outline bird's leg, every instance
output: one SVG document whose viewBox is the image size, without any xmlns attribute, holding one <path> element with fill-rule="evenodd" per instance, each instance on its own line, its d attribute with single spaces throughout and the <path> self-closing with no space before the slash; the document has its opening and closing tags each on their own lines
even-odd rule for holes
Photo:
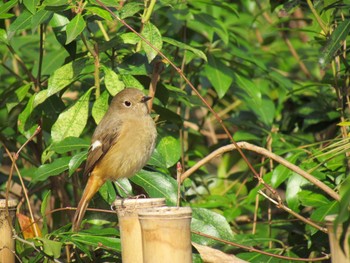
<svg viewBox="0 0 350 263">
<path fill-rule="evenodd" d="M 142 194 L 134 196 L 129 194 L 131 193 L 125 189 L 117 180 L 115 180 L 113 185 L 116 192 L 116 199 L 121 199 L 121 207 L 125 208 L 124 207 L 124 201 L 127 199 L 131 199 L 146 198 L 146 195 Z M 125 197 L 118 195 L 118 191 L 116 187 L 116 185 L 124 192 L 125 196 Z M 113 204 L 111 205 L 111 209 L 114 210 L 115 206 L 113 201 Z"/>
</svg>

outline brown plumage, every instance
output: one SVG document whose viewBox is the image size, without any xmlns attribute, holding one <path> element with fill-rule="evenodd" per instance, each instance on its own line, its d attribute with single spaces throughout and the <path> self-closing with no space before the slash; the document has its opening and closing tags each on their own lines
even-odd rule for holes
<svg viewBox="0 0 350 263">
<path fill-rule="evenodd" d="M 150 157 L 154 148 L 156 136 L 156 129 L 154 121 L 151 117 L 146 102 L 151 98 L 144 95 L 140 90 L 133 88 L 128 88 L 120 92 L 114 97 L 106 114 L 96 128 L 92 138 L 92 143 L 90 147 L 84 172 L 84 176 L 90 174 L 88 181 L 74 216 L 72 228 L 73 231 L 78 231 L 89 202 L 102 185 L 108 180 L 114 180 L 125 177 L 129 178 L 141 169 L 146 163 Z"/>
</svg>

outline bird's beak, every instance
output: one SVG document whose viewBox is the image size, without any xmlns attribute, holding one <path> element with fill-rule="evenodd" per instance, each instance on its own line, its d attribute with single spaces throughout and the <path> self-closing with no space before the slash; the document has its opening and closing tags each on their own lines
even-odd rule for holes
<svg viewBox="0 0 350 263">
<path fill-rule="evenodd" d="M 141 102 L 144 103 L 153 98 L 150 96 L 144 96 L 141 98 Z"/>
</svg>

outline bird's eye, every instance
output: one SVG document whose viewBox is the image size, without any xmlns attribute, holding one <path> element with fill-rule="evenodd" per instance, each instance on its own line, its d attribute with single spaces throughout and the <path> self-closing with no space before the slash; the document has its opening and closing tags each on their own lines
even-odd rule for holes
<svg viewBox="0 0 350 263">
<path fill-rule="evenodd" d="M 126 100 L 126 102 L 125 100 L 123 104 L 125 105 L 123 106 L 129 107 L 133 104 L 131 102 Z"/>
</svg>

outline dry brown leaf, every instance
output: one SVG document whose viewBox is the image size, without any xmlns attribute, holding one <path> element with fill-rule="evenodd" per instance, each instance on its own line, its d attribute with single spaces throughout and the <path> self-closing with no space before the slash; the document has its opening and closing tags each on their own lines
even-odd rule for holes
<svg viewBox="0 0 350 263">
<path fill-rule="evenodd" d="M 17 216 L 18 221 L 23 234 L 24 239 L 27 239 L 36 237 L 35 230 L 41 238 L 42 234 L 41 231 L 39 227 L 34 221 L 34 224 L 30 218 L 22 214 L 18 213 Z"/>
</svg>

